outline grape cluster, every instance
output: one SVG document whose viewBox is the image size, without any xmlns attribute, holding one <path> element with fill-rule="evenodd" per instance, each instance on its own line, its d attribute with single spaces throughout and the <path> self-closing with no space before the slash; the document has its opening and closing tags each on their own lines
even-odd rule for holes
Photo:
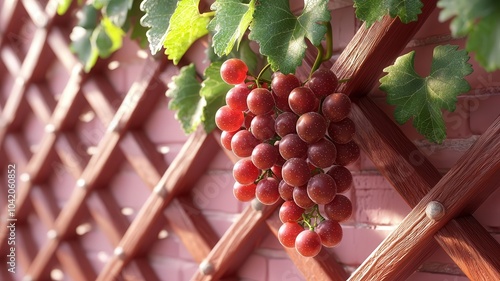
<svg viewBox="0 0 500 281">
<path fill-rule="evenodd" d="M 353 121 L 347 117 L 351 109 L 351 102 L 348 96 L 342 93 L 334 93 L 339 81 L 331 70 L 321 69 L 315 70 L 304 84 L 293 74 L 274 73 L 271 80 L 260 85 L 259 80 L 247 79 L 247 66 L 240 59 L 229 59 L 221 66 L 221 76 L 225 82 L 235 86 L 226 94 L 226 104 L 216 112 L 215 121 L 218 128 L 222 130 L 221 144 L 240 158 L 233 168 L 234 184 L 233 193 L 238 200 L 246 202 L 255 198 L 265 205 L 272 205 L 280 200 L 284 200 L 279 210 L 279 217 L 283 224 L 277 233 L 282 246 L 295 248 L 302 256 L 312 257 L 318 254 L 323 246 L 334 247 L 341 241 L 343 234 L 340 224 L 351 216 L 352 204 L 348 197 L 342 194 L 352 187 L 353 178 L 350 171 L 345 167 L 358 159 L 361 150 L 353 140 L 355 129 Z"/>
</svg>

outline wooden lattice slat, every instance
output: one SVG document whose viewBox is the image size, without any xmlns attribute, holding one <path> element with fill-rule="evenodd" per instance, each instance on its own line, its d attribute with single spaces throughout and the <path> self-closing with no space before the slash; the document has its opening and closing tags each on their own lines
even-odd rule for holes
<svg viewBox="0 0 500 281">
<path fill-rule="evenodd" d="M 151 267 L 147 254 L 158 240 L 158 232 L 167 225 L 174 231 L 194 261 L 202 264 L 191 280 L 237 280 L 236 271 L 269 232 L 276 236 L 280 223 L 275 212 L 279 204 L 262 208 L 258 205 L 247 206 L 222 237 L 218 237 L 212 226 L 190 196 L 190 191 L 209 165 L 209 161 L 220 149 L 218 132 L 208 135 L 200 130 L 192 134 L 170 166 L 142 129 L 159 99 L 164 97 L 166 86 L 159 78 L 166 62 L 148 58 L 125 97 L 120 96 L 105 76 L 106 68 L 98 64 L 91 74 L 84 73 L 83 68 L 69 49 L 66 29 L 67 19 L 55 14 L 56 1 L 50 1 L 45 8 L 36 0 L 4 0 L 1 12 L 0 58 L 5 69 L 14 80 L 12 91 L 2 108 L 0 123 L 0 163 L 5 164 L 14 157 L 20 166 L 26 167 L 19 183 L 16 215 L 19 220 L 17 234 L 22 242 L 18 247 L 19 262 L 24 269 L 28 279 L 48 280 L 52 269 L 61 268 L 71 280 L 166 280 Z M 498 121 L 479 139 L 474 147 L 443 177 L 418 149 L 366 95 L 372 90 L 384 67 L 394 61 L 434 9 L 437 1 L 427 0 L 417 23 L 403 24 L 387 17 L 370 28 L 361 27 L 331 68 L 342 78 L 350 78 L 348 82 L 340 85 L 339 90 L 351 95 L 356 104 L 351 115 L 358 129 L 356 140 L 382 174 L 413 209 L 401 224 L 358 269 L 350 278 L 354 280 L 389 280 L 404 279 L 417 270 L 424 259 L 440 245 L 471 280 L 500 280 L 500 245 L 471 214 L 500 183 L 500 126 Z M 125 160 L 151 193 L 132 222 L 122 214 L 120 205 L 108 186 Z M 334 249 L 324 249 L 315 259 L 304 258 L 292 249 L 284 250 L 307 280 L 345 280 L 349 276 L 337 259 Z M 90 218 L 115 251 L 101 271 L 97 273 L 87 257 L 76 227 Z M 84 109 L 89 109 L 105 129 L 91 157 L 79 138 L 77 126 Z M 49 183 L 55 170 L 69 173 L 74 179 L 71 196 L 62 209 L 57 206 L 56 194 Z M 45 80 L 47 67 L 55 59 L 70 74 L 61 96 L 52 93 Z M 35 150 L 21 134 L 26 121 L 26 112 L 32 113 L 45 127 L 45 133 Z M 439 200 L 448 211 L 442 220 L 432 221 L 425 217 L 424 210 L 429 200 Z M 34 218 L 49 230 L 41 245 L 34 242 L 30 220 Z M 31 38 L 14 38 L 21 28 L 15 20 L 23 15 L 34 28 Z M 308 52 L 301 73 L 314 61 L 314 55 Z M 8 250 L 7 243 L 1 243 L 0 250 L 2 257 Z M 341 1 L 329 5 L 343 7 L 353 2 Z M 0 242 L 9 234 L 3 227 L 0 231 Z M 19 50 L 19 43 L 29 43 L 28 51 Z M 10 280 L 13 276 L 1 272 L 0 279 Z M 237 159 L 226 151 L 233 162 Z"/>
</svg>

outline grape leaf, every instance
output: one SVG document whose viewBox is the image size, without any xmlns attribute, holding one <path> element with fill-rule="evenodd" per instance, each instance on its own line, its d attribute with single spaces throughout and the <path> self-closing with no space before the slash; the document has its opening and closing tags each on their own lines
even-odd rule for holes
<svg viewBox="0 0 500 281">
<path fill-rule="evenodd" d="M 121 28 L 116 26 L 109 18 L 105 17 L 101 19 L 101 23 L 98 28 L 96 28 L 93 34 L 92 38 L 98 50 L 100 58 L 106 58 L 108 57 L 122 46 L 122 38 L 125 34 Z"/>
<path fill-rule="evenodd" d="M 62 15 L 66 13 L 70 6 L 71 6 L 72 0 L 58 0 L 57 13 L 58 15 Z"/>
<path fill-rule="evenodd" d="M 462 93 L 469 91 L 470 86 L 464 77 L 472 72 L 472 68 L 468 61 L 469 57 L 465 50 L 457 50 L 457 46 L 446 45 L 435 47 L 433 54 L 433 58 L 430 75 L 426 77 L 419 76 L 414 69 L 414 51 L 399 57 L 393 65 L 384 69 L 388 74 L 380 79 L 381 84 L 380 89 L 387 93 L 387 102 L 396 106 L 394 115 L 397 122 L 403 124 L 413 117 L 413 125 L 419 133 L 423 135 L 429 140 L 440 144 L 446 137 L 446 128 L 442 115 L 441 108 L 451 111 L 455 111 L 456 97 Z"/>
<path fill-rule="evenodd" d="M 254 18 L 251 24 L 249 38 L 258 42 L 260 46 L 260 54 L 267 56 L 272 69 L 275 71 L 279 70 L 284 73 L 293 73 L 297 67 L 301 65 L 307 46 L 304 38 L 309 39 L 313 45 L 319 45 L 327 30 L 326 26 L 319 23 L 330 21 L 330 13 L 327 6 L 329 0 L 305 0 L 303 12 L 297 17 L 291 12 L 288 0 L 276 0 L 274 1 L 260 1 L 256 6 L 254 14 Z"/>
<path fill-rule="evenodd" d="M 493 0 L 480 0 L 472 2 L 468 0 L 441 0 L 436 4 L 442 9 L 439 16 L 440 21 L 444 21 L 453 18 L 450 24 L 450 28 L 453 36 L 460 37 L 468 35 L 466 46 L 467 50 L 476 54 L 475 58 L 479 63 L 483 67 L 488 71 L 493 71 L 500 68 L 500 54 L 498 51 L 500 48 L 500 21 L 497 20 L 500 16 L 500 2 Z"/>
<path fill-rule="evenodd" d="M 146 35 L 148 39 L 150 47 L 150 50 L 153 55 L 157 53 L 162 47 L 166 37 L 169 26 L 170 19 L 176 8 L 178 0 L 144 0 L 141 2 L 140 9 L 145 12 L 145 16 L 140 21 L 141 25 L 151 28 L 147 31 Z"/>
<path fill-rule="evenodd" d="M 166 49 L 165 53 L 168 55 L 168 59 L 173 60 L 174 64 L 177 64 L 184 54 L 195 41 L 208 33 L 207 27 L 210 20 L 210 18 L 199 13 L 199 0 L 182 0 L 178 2 L 177 7 L 170 18 L 170 22 L 164 42 L 164 46 Z"/>
<path fill-rule="evenodd" d="M 114 25 L 122 27 L 127 19 L 128 11 L 132 8 L 133 0 L 112 0 L 108 2 L 105 8 L 105 15 L 112 21 Z"/>
<path fill-rule="evenodd" d="M 238 47 L 242 39 L 252 20 L 255 7 L 255 0 L 252 0 L 247 4 L 239 0 L 218 0 L 210 8 L 215 11 L 215 16 L 209 24 L 209 29 L 215 32 L 213 39 L 213 44 L 215 52 L 218 56 L 227 55 L 231 52 L 236 42 Z"/>
<path fill-rule="evenodd" d="M 200 91 L 200 95 L 205 101 L 205 105 L 203 109 L 202 121 L 204 128 L 207 133 L 211 132 L 216 126 L 215 123 L 215 116 L 216 112 L 219 108 L 225 104 L 225 94 L 233 87 L 223 81 L 220 75 L 220 68 L 223 62 L 215 62 L 210 64 L 205 71 L 204 75 L 205 79 L 202 83 L 202 87 Z"/>
<path fill-rule="evenodd" d="M 129 14 L 128 21 L 130 21 L 129 25 L 132 29 L 130 36 L 132 40 L 133 39 L 137 41 L 142 49 L 145 49 L 148 45 L 148 39 L 146 35 L 148 28 L 140 24 L 140 19 L 146 14 L 140 10 L 140 1 L 134 1 L 131 9 Z"/>
<path fill-rule="evenodd" d="M 77 34 L 72 41 L 70 45 L 70 49 L 76 54 L 80 62 L 82 62 L 84 66 L 84 70 L 88 73 L 93 66 L 94 66 L 98 58 L 99 54 L 97 48 L 94 48 L 91 39 L 94 30 L 87 30 L 77 25 L 73 30 L 73 34 Z M 74 32 L 78 29 L 79 31 Z"/>
<path fill-rule="evenodd" d="M 168 86 L 169 88 L 166 93 L 166 96 L 170 98 L 168 108 L 172 110 L 176 110 L 175 118 L 181 123 L 182 128 L 186 134 L 194 132 L 200 123 L 203 112 L 203 107 L 205 106 L 205 102 L 200 95 L 201 84 L 197 78 L 195 66 L 191 63 L 190 65 L 181 68 L 179 75 L 173 77 Z"/>
<path fill-rule="evenodd" d="M 408 23 L 412 21 L 416 21 L 423 5 L 421 0 L 354 0 L 355 13 L 357 18 L 365 22 L 366 26 L 369 27 L 375 22 L 379 20 L 384 16 L 388 14 L 394 19 L 397 15 L 403 23 Z"/>
</svg>

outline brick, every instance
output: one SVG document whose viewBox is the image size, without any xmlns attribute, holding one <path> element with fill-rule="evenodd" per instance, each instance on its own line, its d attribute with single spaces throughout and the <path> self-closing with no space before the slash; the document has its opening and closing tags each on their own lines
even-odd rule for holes
<svg viewBox="0 0 500 281">
<path fill-rule="evenodd" d="M 236 275 L 241 279 L 246 280 L 266 280 L 268 268 L 267 267 L 268 263 L 266 258 L 262 256 L 255 254 L 251 254 L 244 262 L 241 266 Z"/>
<path fill-rule="evenodd" d="M 261 248 L 269 249 L 282 250 L 283 248 L 283 247 L 275 235 L 270 232 L 266 235 L 265 235 L 260 245 Z"/>
<path fill-rule="evenodd" d="M 127 217 L 132 220 L 137 214 L 142 207 L 142 206 L 149 196 L 151 192 L 151 188 L 147 187 L 140 177 L 133 171 L 120 170 L 115 176 L 109 184 L 109 190 L 112 194 L 118 204 L 123 208 L 131 208 L 132 214 Z"/>
<path fill-rule="evenodd" d="M 237 215 L 219 213 L 211 212 L 203 212 L 203 214 L 212 227 L 213 229 L 216 233 L 218 237 L 222 237 L 223 235 L 235 221 Z"/>
<path fill-rule="evenodd" d="M 221 147 L 217 154 L 215 156 L 210 162 L 209 168 L 207 169 L 214 170 L 223 170 L 232 172 L 232 170 L 234 165 L 229 159 L 226 153 L 222 147 Z M 233 152 L 229 152 L 227 153 L 231 153 Z"/>
<path fill-rule="evenodd" d="M 203 175 L 196 184 L 191 193 L 194 204 L 201 210 L 205 211 L 209 210 L 214 211 L 218 211 L 228 213 L 237 213 L 239 209 L 238 200 L 233 195 L 232 189 L 234 182 L 231 172 L 222 171 L 224 172 L 215 172 Z M 220 203 L 224 201 L 224 205 Z"/>
<path fill-rule="evenodd" d="M 332 250 L 342 264 L 351 265 L 360 265 L 382 241 L 392 232 L 393 228 L 389 227 L 379 227 L 378 229 L 370 228 L 365 228 L 343 225 L 343 238 L 340 244 L 333 248 Z"/>
<path fill-rule="evenodd" d="M 489 195 L 489 196 L 479 208 L 474 212 L 474 216 L 478 221 L 482 225 L 489 231 L 500 231 L 500 188 L 497 188 L 496 191 Z"/>
<path fill-rule="evenodd" d="M 449 25 L 449 21 L 441 22 L 439 19 L 439 14 L 442 9 L 435 9 L 429 16 L 422 26 L 417 32 L 413 38 L 419 39 L 437 35 L 448 34 L 450 33 Z"/>
<path fill-rule="evenodd" d="M 408 281 L 423 281 L 421 280 L 430 281 L 469 281 L 468 277 L 463 276 L 459 276 L 446 274 L 430 273 L 424 272 L 416 272 L 410 276 L 407 280 Z"/>
<path fill-rule="evenodd" d="M 428 141 L 417 141 L 415 142 L 417 146 L 422 153 L 437 169 L 446 170 L 450 169 L 468 150 L 475 142 L 477 140 L 477 136 L 473 136 L 466 139 L 447 139 L 440 145 L 427 142 Z M 418 164 L 421 159 L 414 158 L 415 164 Z"/>
<path fill-rule="evenodd" d="M 374 225 L 397 225 L 402 221 L 411 210 L 411 209 L 401 197 L 394 189 L 355 189 L 355 199 L 353 201 L 354 208 L 353 215 L 357 223 L 364 223 Z"/>
<path fill-rule="evenodd" d="M 500 94 L 496 94 L 492 95 L 487 95 L 477 96 L 470 98 L 469 102 L 470 112 L 470 125 L 472 133 L 479 135 L 483 134 L 498 116 L 499 116 L 500 112 L 499 108 L 500 102 Z"/>
<path fill-rule="evenodd" d="M 269 259 L 268 264 L 268 272 L 267 276 L 268 276 L 266 280 L 272 281 L 276 280 L 297 281 L 306 280 L 300 271 L 296 267 L 291 260 L 287 259 Z"/>
<path fill-rule="evenodd" d="M 345 48 L 350 41 L 354 35 L 356 31 L 356 25 L 355 20 L 354 9 L 352 6 L 349 6 L 338 9 L 332 10 L 331 14 L 333 21 L 332 26 L 333 48 L 335 50 L 341 50 Z"/>
<path fill-rule="evenodd" d="M 184 143 L 187 139 L 187 135 L 182 131 L 181 124 L 175 118 L 175 112 L 168 109 L 168 100 L 165 98 L 160 98 L 158 104 L 149 117 L 146 123 L 144 124 L 143 129 L 146 134 L 151 141 L 156 144 L 177 143 Z"/>
<path fill-rule="evenodd" d="M 166 258 L 168 259 L 162 257 L 150 256 L 149 263 L 156 273 L 161 279 L 162 276 L 166 277 L 167 275 L 169 280 L 181 280 L 181 271 L 183 266 L 185 262 L 181 260 L 170 258 Z"/>
</svg>

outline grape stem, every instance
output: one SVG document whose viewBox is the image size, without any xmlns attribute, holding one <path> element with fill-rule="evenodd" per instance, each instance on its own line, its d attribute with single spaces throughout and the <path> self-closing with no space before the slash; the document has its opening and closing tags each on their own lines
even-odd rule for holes
<svg viewBox="0 0 500 281">
<path fill-rule="evenodd" d="M 327 29 L 327 31 L 325 36 L 326 44 L 326 54 L 324 48 L 321 42 L 316 46 L 318 52 L 314 63 L 310 71 L 310 73 L 308 79 L 309 80 L 314 72 L 318 69 L 322 62 L 329 61 L 332 56 L 333 52 L 332 28 L 330 22 L 324 22 L 322 23 Z"/>
<path fill-rule="evenodd" d="M 269 63 L 265 65 L 259 73 L 255 80 L 256 82 L 257 87 L 260 88 L 260 81 L 264 80 L 260 77 L 265 73 L 265 71 L 272 65 Z"/>
<path fill-rule="evenodd" d="M 205 12 L 200 15 L 202 17 L 214 17 L 215 15 L 215 11 L 211 11 L 209 12 Z"/>
</svg>

